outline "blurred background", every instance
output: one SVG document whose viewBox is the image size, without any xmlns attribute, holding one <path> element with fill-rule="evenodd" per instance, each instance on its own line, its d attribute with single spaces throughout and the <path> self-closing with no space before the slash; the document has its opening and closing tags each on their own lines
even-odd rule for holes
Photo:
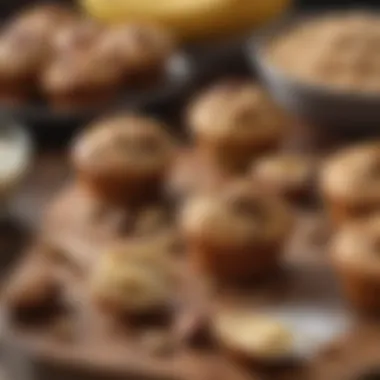
<svg viewBox="0 0 380 380">
<path fill-rule="evenodd" d="M 299 86 L 290 75 L 282 77 L 268 70 L 269 63 L 259 61 L 251 42 L 265 26 L 271 25 L 292 11 L 300 12 L 311 9 L 370 7 L 378 5 L 379 1 L 319 0 L 71 0 L 44 1 L 43 3 L 61 3 L 71 6 L 84 24 L 90 19 L 110 30 L 111 26 L 129 23 L 148 23 L 158 24 L 173 35 L 173 42 L 166 35 L 137 28 L 130 33 L 117 35 L 109 44 L 94 46 L 106 56 L 105 61 L 101 55 L 86 55 L 94 30 L 92 24 L 83 34 L 74 28 L 74 39 L 58 46 L 55 59 L 51 67 L 47 64 L 31 80 L 30 88 L 23 93 L 25 81 L 23 70 L 32 68 L 40 51 L 34 39 L 23 32 L 32 26 L 31 35 L 40 28 L 39 22 L 19 23 L 24 10 L 40 2 L 28 0 L 1 0 L 0 13 L 4 26 L 0 42 L 0 251 L 8 253 L 0 257 L 6 264 L 11 258 L 9 252 L 17 252 L 21 241 L 35 231 L 49 202 L 71 177 L 72 170 L 67 155 L 73 136 L 92 122 L 111 113 L 128 110 L 138 111 L 161 119 L 169 125 L 171 133 L 187 141 L 184 115 L 190 101 L 202 90 L 218 80 L 234 77 L 258 81 L 260 77 L 275 100 L 288 111 L 292 126 L 285 145 L 305 150 L 336 145 L 335 126 L 339 137 L 355 137 L 367 126 L 378 128 L 380 118 L 378 93 L 380 82 L 376 77 L 380 69 L 373 74 L 378 86 L 368 97 L 362 97 L 362 89 L 354 86 L 340 92 L 335 88 L 306 81 Z M 131 37 L 132 57 L 137 57 L 149 67 L 146 71 L 128 67 L 130 78 L 148 79 L 147 83 L 135 85 L 114 74 L 114 56 L 103 53 L 116 46 L 122 54 L 124 39 Z M 76 49 L 86 53 L 78 59 Z M 28 56 L 30 45 L 36 49 Z M 103 101 L 103 94 L 112 95 Z M 65 43 L 74 44 L 66 50 Z M 106 78 L 104 83 L 97 78 Z M 54 22 L 48 27 L 54 29 Z"/>
</svg>

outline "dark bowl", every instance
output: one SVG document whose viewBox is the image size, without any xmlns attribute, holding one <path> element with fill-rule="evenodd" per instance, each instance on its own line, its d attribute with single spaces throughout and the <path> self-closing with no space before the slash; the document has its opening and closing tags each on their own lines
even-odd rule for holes
<svg viewBox="0 0 380 380">
<path fill-rule="evenodd" d="M 294 15 L 289 15 L 266 28 L 249 40 L 247 44 L 247 54 L 253 67 L 276 101 L 292 114 L 306 123 L 322 128 L 333 128 L 342 132 L 365 130 L 373 130 L 380 125 L 380 93 L 372 94 L 340 90 L 331 86 L 316 85 L 291 76 L 269 62 L 265 54 L 265 47 L 275 38 L 296 25 L 318 15 L 314 14 Z"/>
</svg>

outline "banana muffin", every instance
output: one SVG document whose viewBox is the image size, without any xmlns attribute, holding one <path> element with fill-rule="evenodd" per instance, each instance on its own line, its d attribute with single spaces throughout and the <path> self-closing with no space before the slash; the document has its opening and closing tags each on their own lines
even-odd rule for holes
<svg viewBox="0 0 380 380">
<path fill-rule="evenodd" d="M 380 301 L 379 297 L 380 287 L 380 215 L 378 214 L 367 218 L 348 223 L 339 230 L 333 240 L 331 246 L 331 253 L 332 261 L 337 273 L 342 286 L 343 291 L 350 304 L 360 312 L 369 313 L 378 313 L 380 310 Z"/>
<path fill-rule="evenodd" d="M 121 62 L 116 60 L 110 55 L 100 53 L 95 45 L 91 50 L 72 49 L 65 54 L 59 54 L 51 61 L 41 77 L 41 87 L 43 92 L 47 97 L 52 106 L 56 109 L 65 111 L 71 110 L 92 108 L 96 106 L 104 108 L 121 93 L 122 87 L 123 68 Z"/>
<path fill-rule="evenodd" d="M 240 181 L 226 186 L 217 193 L 202 194 L 191 199 L 185 204 L 181 217 L 181 228 L 188 245 L 192 261 L 198 269 L 216 280 L 226 281 L 247 280 L 265 275 L 271 274 L 281 261 L 282 246 L 289 233 L 291 225 L 291 218 L 289 209 L 286 203 L 274 195 L 266 194 L 257 186 L 248 181 Z"/>
<path fill-rule="evenodd" d="M 160 197 L 166 175 L 171 166 L 175 151 L 175 145 L 171 137 L 162 124 L 152 119 L 134 115 L 120 115 L 94 124 L 76 139 L 72 152 L 72 159 L 80 181 L 98 195 L 110 202 L 135 204 L 141 201 L 143 202 Z"/>
<path fill-rule="evenodd" d="M 236 80 L 231 80 L 216 85 L 204 93 L 190 106 L 187 121 L 198 147 L 206 152 L 217 165 L 229 171 L 243 170 L 247 168 L 254 158 L 261 154 L 277 147 L 286 129 L 287 121 L 283 114 L 269 97 L 263 89 L 253 83 Z"/>
<path fill-rule="evenodd" d="M 321 188 L 328 208 L 331 214 L 333 221 L 339 224 L 350 219 L 365 216 L 378 210 L 380 206 L 380 145 L 377 143 L 371 143 L 363 145 L 347 148 L 336 154 L 328 160 L 322 171 Z"/>
<path fill-rule="evenodd" d="M 22 101 L 32 94 L 36 91 L 37 81 L 39 75 L 51 57 L 52 51 L 52 40 L 59 30 L 73 21 L 74 17 L 73 13 L 65 8 L 55 5 L 49 5 L 32 8 L 17 16 L 8 23 L 5 24 L 0 34 L 0 83 L 1 87 L 0 96 L 3 101 L 7 101 L 12 103 Z"/>
</svg>

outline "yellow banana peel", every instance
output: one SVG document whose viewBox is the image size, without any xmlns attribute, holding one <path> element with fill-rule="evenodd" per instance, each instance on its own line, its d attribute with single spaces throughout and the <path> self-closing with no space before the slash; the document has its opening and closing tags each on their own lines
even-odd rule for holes
<svg viewBox="0 0 380 380">
<path fill-rule="evenodd" d="M 256 27 L 277 16 L 287 9 L 293 0 L 80 0 L 84 9 L 92 16 L 108 23 L 118 23 L 133 20 L 133 21 L 154 22 L 162 24 L 173 30 L 178 37 L 187 40 L 227 35 L 232 34 Z"/>
</svg>

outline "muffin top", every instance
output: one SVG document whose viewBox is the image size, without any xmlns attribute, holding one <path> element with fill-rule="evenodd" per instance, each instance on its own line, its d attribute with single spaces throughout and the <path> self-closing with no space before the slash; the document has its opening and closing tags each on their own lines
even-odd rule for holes
<svg viewBox="0 0 380 380">
<path fill-rule="evenodd" d="M 313 177 L 316 164 L 315 160 L 311 156 L 292 154 L 278 154 L 261 158 L 253 164 L 251 172 L 253 178 L 266 187 L 279 192 L 280 194 L 299 190 L 303 189 L 309 185 Z"/>
<path fill-rule="evenodd" d="M 175 276 L 169 260 L 167 260 L 169 255 L 164 252 L 156 252 L 164 249 L 164 245 L 157 245 L 146 242 L 129 242 L 110 248 L 108 252 L 103 253 L 93 270 L 90 283 L 91 290 L 94 296 L 100 300 L 106 301 L 114 305 L 120 310 L 127 312 L 137 313 L 167 306 L 173 299 L 173 291 L 175 283 Z"/>
<path fill-rule="evenodd" d="M 269 46 L 266 54 L 273 64 L 294 76 L 312 83 L 352 91 L 380 91 L 380 55 L 377 48 L 380 38 L 379 16 L 373 13 L 359 12 L 347 12 L 343 13 L 336 13 L 304 21 L 275 39 Z"/>
<path fill-rule="evenodd" d="M 120 87 L 123 74 L 123 69 L 121 63 L 113 59 L 110 55 L 101 54 L 94 48 L 88 51 L 72 50 L 66 54 L 57 55 L 55 59 L 53 59 L 44 72 L 41 79 L 41 85 L 45 92 L 50 93 L 64 94 L 78 91 L 79 93 L 90 94 L 92 90 L 105 87 L 106 89 L 115 88 L 115 94 Z"/>
<path fill-rule="evenodd" d="M 124 63 L 126 70 L 139 70 L 159 66 L 167 60 L 174 50 L 175 44 L 172 36 L 166 30 L 156 26 L 144 24 L 127 24 L 125 25 L 115 26 L 111 28 L 104 34 L 99 43 L 98 48 L 101 51 L 105 51 L 116 57 L 116 59 L 121 59 Z"/>
<path fill-rule="evenodd" d="M 72 154 L 74 165 L 80 170 L 97 173 L 101 172 L 111 176 L 115 175 L 119 176 L 124 173 L 138 177 L 154 176 L 168 168 L 172 161 L 174 150 L 174 145 L 170 135 L 166 131 L 164 126 L 155 120 L 134 115 L 120 115 L 95 124 L 82 134 L 75 142 Z"/>
<path fill-rule="evenodd" d="M 60 6 L 51 6 L 37 7 L 27 11 L 19 16 L 3 27 L 0 37 L 0 73 L 6 73 L 9 78 L 16 77 L 21 75 L 36 74 L 50 58 L 51 52 L 51 42 L 57 32 L 64 26 L 72 22 L 74 15 L 68 10 Z"/>
<path fill-rule="evenodd" d="M 182 228 L 187 236 L 205 244 L 217 248 L 240 247 L 244 248 L 252 244 L 261 245 L 266 245 L 274 240 L 281 239 L 287 232 L 291 221 L 289 211 L 286 204 L 275 196 L 266 194 L 253 184 L 247 181 L 240 181 L 226 186 L 217 193 L 203 194 L 190 199 L 184 207 L 182 214 Z"/>
<path fill-rule="evenodd" d="M 357 268 L 360 268 L 379 273 L 380 267 L 380 215 L 376 214 L 365 219 L 358 220 L 345 225 L 340 229 L 334 238 L 331 245 L 331 250 L 334 260 L 353 265 Z"/>
<path fill-rule="evenodd" d="M 232 141 L 243 142 L 255 140 L 272 140 L 282 134 L 285 124 L 285 120 L 283 114 L 265 92 L 262 88 L 252 83 L 236 80 L 231 80 L 216 85 L 204 93 L 190 106 L 188 118 L 188 123 L 194 135 L 203 139 L 215 141 Z"/>
<path fill-rule="evenodd" d="M 375 142 L 370 144 L 348 148 L 338 153 L 328 160 L 322 172 L 322 188 L 326 195 L 335 198 L 343 198 L 345 202 L 350 202 L 356 205 L 365 205 L 380 200 L 380 145 Z"/>
</svg>

